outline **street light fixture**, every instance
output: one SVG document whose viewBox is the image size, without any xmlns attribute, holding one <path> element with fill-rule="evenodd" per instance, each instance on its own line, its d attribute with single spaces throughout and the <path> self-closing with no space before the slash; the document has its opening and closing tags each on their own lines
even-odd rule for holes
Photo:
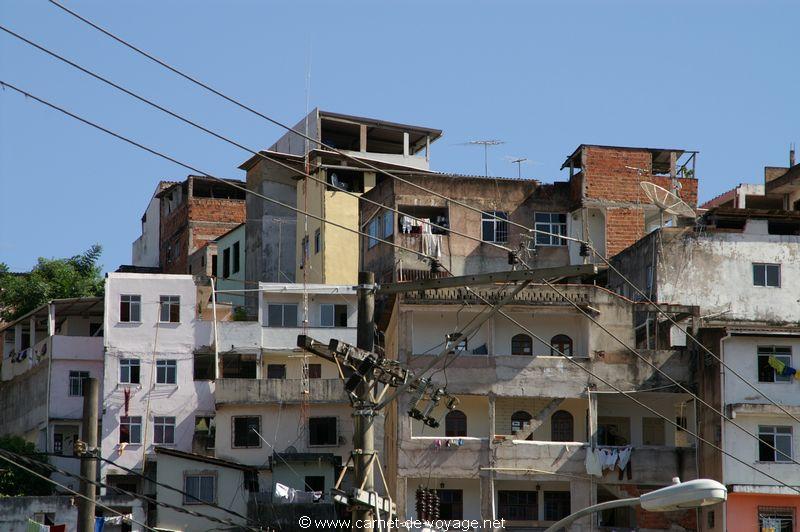
<svg viewBox="0 0 800 532">
<path fill-rule="evenodd" d="M 640 505 L 645 510 L 653 512 L 663 512 L 688 509 L 716 504 L 725 501 L 727 497 L 727 490 L 725 486 L 715 480 L 707 479 L 698 479 L 683 483 L 676 477 L 673 481 L 673 485 L 656 490 L 638 497 L 609 501 L 585 508 L 566 517 L 548 528 L 545 532 L 558 532 L 580 518 L 593 513 L 613 508 L 635 506 Z"/>
</svg>

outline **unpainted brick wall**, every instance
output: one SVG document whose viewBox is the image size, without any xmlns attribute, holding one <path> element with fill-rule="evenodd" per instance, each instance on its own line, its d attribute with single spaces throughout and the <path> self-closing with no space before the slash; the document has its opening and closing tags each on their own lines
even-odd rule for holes
<svg viewBox="0 0 800 532">
<path fill-rule="evenodd" d="M 644 234 L 645 229 L 644 224 L 644 212 L 642 208 L 634 207 L 629 208 L 608 208 L 606 214 L 606 251 L 607 257 L 611 257 L 638 241 Z"/>
<path fill-rule="evenodd" d="M 677 525 L 687 530 L 693 531 L 697 529 L 696 510 L 690 510 L 671 512 L 648 512 L 636 506 L 636 523 L 638 528 L 643 529 L 668 530 L 674 530 L 673 525 Z M 638 497 L 651 490 L 643 490 L 635 485 L 622 485 L 621 490 L 633 497 Z"/>
</svg>

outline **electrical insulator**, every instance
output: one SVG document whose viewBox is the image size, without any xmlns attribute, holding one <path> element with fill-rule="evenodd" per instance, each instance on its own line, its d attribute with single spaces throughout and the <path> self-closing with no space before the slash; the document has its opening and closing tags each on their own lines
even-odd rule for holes
<svg viewBox="0 0 800 532">
<path fill-rule="evenodd" d="M 440 514 L 440 501 L 436 490 L 431 490 L 430 518 L 432 522 L 439 520 Z"/>
<path fill-rule="evenodd" d="M 582 243 L 581 242 L 579 255 L 583 257 L 585 257 L 589 256 L 589 248 L 587 244 L 586 243 Z"/>
<path fill-rule="evenodd" d="M 416 493 L 416 505 L 417 518 L 420 520 L 424 520 L 424 503 L 423 499 L 424 495 L 424 491 L 422 487 L 418 486 Z"/>
</svg>

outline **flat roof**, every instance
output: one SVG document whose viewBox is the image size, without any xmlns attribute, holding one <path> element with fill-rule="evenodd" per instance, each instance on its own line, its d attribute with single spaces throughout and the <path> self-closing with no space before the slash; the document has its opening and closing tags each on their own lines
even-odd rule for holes
<svg viewBox="0 0 800 532">
<path fill-rule="evenodd" d="M 561 167 L 563 169 L 570 166 L 571 160 L 574 167 L 581 166 L 581 148 L 588 147 L 635 151 L 647 151 L 652 153 L 656 156 L 662 158 L 666 155 L 666 162 L 669 163 L 669 153 L 677 152 L 679 157 L 685 153 L 695 154 L 700 152 L 696 151 L 674 148 L 670 149 L 666 148 L 656 148 L 642 147 L 622 146 L 591 144 L 580 144 L 565 160 Z"/>
<path fill-rule="evenodd" d="M 166 447 L 156 446 L 154 449 L 157 454 L 164 454 L 184 459 L 196 461 L 244 471 L 258 470 L 256 466 L 249 466 L 234 462 L 214 457 L 188 452 Z"/>
<path fill-rule="evenodd" d="M 354 115 L 345 114 L 322 110 L 318 111 L 320 118 L 330 118 L 344 120 L 393 129 L 408 131 L 412 131 L 424 133 L 431 137 L 431 141 L 439 138 L 442 134 L 442 130 L 432 128 L 401 123 Z"/>
</svg>

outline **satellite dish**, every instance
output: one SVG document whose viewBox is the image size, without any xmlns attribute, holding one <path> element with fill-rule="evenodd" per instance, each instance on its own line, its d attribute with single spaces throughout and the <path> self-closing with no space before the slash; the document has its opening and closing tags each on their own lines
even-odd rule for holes
<svg viewBox="0 0 800 532">
<path fill-rule="evenodd" d="M 675 194 L 666 189 L 651 182 L 644 181 L 639 184 L 646 195 L 654 205 L 658 206 L 661 211 L 676 216 L 690 218 L 695 218 L 696 214 L 693 208 Z"/>
</svg>

